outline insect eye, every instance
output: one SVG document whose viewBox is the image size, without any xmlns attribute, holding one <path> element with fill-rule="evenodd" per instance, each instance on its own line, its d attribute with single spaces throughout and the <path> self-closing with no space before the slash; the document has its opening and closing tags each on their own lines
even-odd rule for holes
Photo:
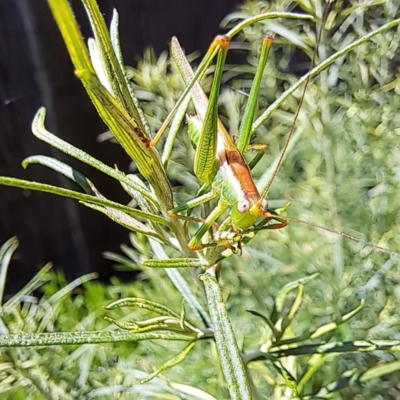
<svg viewBox="0 0 400 400">
<path fill-rule="evenodd" d="M 262 202 L 262 208 L 265 210 L 269 209 L 268 208 L 268 202 L 265 198 Z"/>
<path fill-rule="evenodd" d="M 242 213 L 246 212 L 249 208 L 250 204 L 248 200 L 244 199 L 238 203 L 238 211 Z"/>
</svg>

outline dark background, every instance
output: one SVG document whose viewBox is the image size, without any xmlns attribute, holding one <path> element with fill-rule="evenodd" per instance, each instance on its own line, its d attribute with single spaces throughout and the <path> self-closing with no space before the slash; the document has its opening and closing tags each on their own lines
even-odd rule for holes
<svg viewBox="0 0 400 400">
<path fill-rule="evenodd" d="M 73 68 L 59 32 L 45 0 L 0 0 L 0 174 L 72 188 L 72 183 L 56 173 L 38 165 L 31 166 L 25 171 L 21 166 L 21 161 L 28 156 L 40 154 L 52 156 L 68 163 L 88 176 L 105 195 L 116 201 L 129 201 L 116 180 L 110 179 L 93 169 L 70 158 L 35 138 L 31 132 L 31 123 L 36 111 L 43 105 L 47 108 L 46 127 L 49 131 L 98 158 L 109 165 L 116 163 L 126 171 L 130 161 L 122 149 L 108 143 L 98 143 L 95 138 L 106 129 L 87 97 L 83 88 L 73 72 Z M 98 212 L 88 209 L 75 201 L 48 194 L 0 186 L 0 244 L 13 236 L 19 237 L 18 260 L 12 262 L 6 287 L 8 293 L 14 292 L 30 279 L 40 266 L 49 261 L 53 262 L 56 268 L 63 269 L 69 279 L 90 271 L 98 271 L 101 278 L 106 280 L 113 273 L 110 262 L 101 256 L 102 251 L 118 251 L 121 243 L 127 241 L 128 232 Z M 157 54 L 167 49 L 170 38 L 175 34 L 188 53 L 198 50 L 204 53 L 212 39 L 220 30 L 218 26 L 223 17 L 237 8 L 239 0 L 99 0 L 99 5 L 108 24 L 111 19 L 112 11 L 115 7 L 120 15 L 120 35 L 125 61 L 128 65 L 135 65 L 144 48 L 153 46 Z M 79 0 L 71 0 L 72 5 L 85 38 L 91 37 L 89 25 L 82 5 Z"/>
</svg>

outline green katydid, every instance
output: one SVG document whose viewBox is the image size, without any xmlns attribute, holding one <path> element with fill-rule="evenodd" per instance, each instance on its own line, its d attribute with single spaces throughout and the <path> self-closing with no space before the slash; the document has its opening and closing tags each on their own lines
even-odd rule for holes
<svg viewBox="0 0 400 400">
<path fill-rule="evenodd" d="M 251 175 L 250 169 L 242 155 L 247 149 L 250 138 L 250 129 L 253 122 L 255 105 L 263 71 L 272 42 L 272 37 L 268 34 L 264 39 L 256 78 L 251 91 L 237 147 L 234 143 L 218 117 L 218 106 L 217 102 L 223 66 L 230 41 L 226 36 L 217 36 L 212 47 L 218 46 L 219 50 L 215 74 L 209 101 L 197 81 L 193 86 L 190 93 L 198 116 L 189 119 L 189 134 L 196 145 L 195 172 L 200 181 L 206 184 L 212 184 L 211 192 L 196 201 L 170 211 L 170 215 L 174 215 L 201 202 L 220 195 L 220 199 L 217 206 L 198 230 L 189 244 L 189 248 L 193 250 L 200 250 L 203 246 L 200 241 L 202 237 L 216 220 L 228 207 L 232 209 L 231 213 L 232 227 L 235 233 L 241 233 L 253 228 L 260 217 L 269 220 L 275 219 L 280 222 L 269 225 L 269 229 L 277 229 L 286 226 L 287 222 L 267 210 L 266 192 L 261 197 Z M 176 38 L 172 38 L 171 53 L 187 85 L 193 80 L 194 74 Z M 230 245 L 226 240 L 222 240 L 223 244 Z"/>
<path fill-rule="evenodd" d="M 258 93 L 267 58 L 272 42 L 272 37 L 268 35 L 263 40 L 259 63 L 248 101 L 237 144 L 233 142 L 224 126 L 218 118 L 218 98 L 224 63 L 230 40 L 227 36 L 217 36 L 208 51 L 207 55 L 218 53 L 217 62 L 209 100 L 198 82 L 207 68 L 212 57 L 206 56 L 195 75 L 176 38 L 171 39 L 171 54 L 187 86 L 186 90 L 191 90 L 191 96 L 198 116 L 189 118 L 189 135 L 196 148 L 194 171 L 199 180 L 207 186 L 211 185 L 211 191 L 169 212 L 170 217 L 201 221 L 202 224 L 188 244 L 189 249 L 197 251 L 209 245 L 202 243 L 202 238 L 215 222 L 229 207 L 231 208 L 230 219 L 221 228 L 222 233 L 215 237 L 216 244 L 235 249 L 230 242 L 240 242 L 242 236 L 249 238 L 254 231 L 265 229 L 279 229 L 284 227 L 291 221 L 303 223 L 335 233 L 352 240 L 362 241 L 356 237 L 312 223 L 280 215 L 287 208 L 288 204 L 281 210 L 269 210 L 266 198 L 273 179 L 282 161 L 295 125 L 301 105 L 301 98 L 292 126 L 273 176 L 261 195 L 258 191 L 251 175 L 250 169 L 243 157 L 249 146 Z M 180 213 L 207 202 L 219 196 L 218 206 L 203 220 L 180 215 Z M 368 243 L 367 245 L 384 252 L 393 254 L 387 249 Z M 305 84 L 305 90 L 311 74 L 308 74 Z M 158 134 L 151 144 L 157 143 L 159 136 Z M 229 233 L 222 230 L 226 227 L 230 228 Z M 257 220 L 264 218 L 258 225 Z M 164 124 L 159 132 L 166 128 Z"/>
</svg>

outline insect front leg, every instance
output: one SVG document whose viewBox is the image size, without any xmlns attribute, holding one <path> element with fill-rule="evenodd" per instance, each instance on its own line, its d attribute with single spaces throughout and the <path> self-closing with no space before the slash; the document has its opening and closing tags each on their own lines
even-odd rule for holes
<svg viewBox="0 0 400 400">
<path fill-rule="evenodd" d="M 210 246 L 201 243 L 202 238 L 209 229 L 216 224 L 216 221 L 221 214 L 226 210 L 228 206 L 225 201 L 221 200 L 218 202 L 217 206 L 209 215 L 206 219 L 193 217 L 180 214 L 181 212 L 193 209 L 195 207 L 203 204 L 215 198 L 220 194 L 220 190 L 213 189 L 212 191 L 189 201 L 185 204 L 177 207 L 169 211 L 168 213 L 171 218 L 175 218 L 190 221 L 198 222 L 202 224 L 189 243 L 188 246 L 189 250 L 197 251 Z M 216 227 L 218 230 L 218 225 Z"/>
<path fill-rule="evenodd" d="M 195 198 L 180 206 L 176 207 L 168 212 L 169 217 L 176 219 L 178 219 L 195 222 L 202 223 L 206 221 L 204 218 L 198 218 L 187 215 L 180 214 L 185 211 L 189 211 L 198 206 L 206 203 L 211 200 L 215 198 L 219 195 L 219 190 L 213 190 L 205 194 Z M 218 229 L 218 225 L 216 228 Z"/>
<path fill-rule="evenodd" d="M 196 198 L 195 198 L 180 206 L 176 207 L 168 212 L 169 216 L 172 218 L 178 218 L 182 217 L 181 212 L 186 211 L 203 204 L 215 198 L 220 194 L 218 190 L 213 190 Z"/>
<path fill-rule="evenodd" d="M 211 227 L 215 222 L 225 211 L 228 207 L 225 201 L 220 199 L 216 207 L 209 215 L 204 222 L 196 232 L 194 236 L 188 244 L 188 248 L 194 251 L 198 251 L 208 246 L 203 244 L 202 245 L 201 240 L 205 234 Z"/>
</svg>

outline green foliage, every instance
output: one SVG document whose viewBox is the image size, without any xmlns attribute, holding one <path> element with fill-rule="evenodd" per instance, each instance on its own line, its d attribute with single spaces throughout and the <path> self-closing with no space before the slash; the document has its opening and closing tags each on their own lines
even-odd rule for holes
<svg viewBox="0 0 400 400">
<path fill-rule="evenodd" d="M 1 392 L 9 398 L 141 398 L 193 399 L 234 398 L 388 398 L 396 395 L 399 372 L 399 261 L 366 247 L 294 222 L 281 231 L 262 231 L 245 237 L 242 257 L 222 248 L 210 247 L 204 252 L 190 252 L 186 246 L 197 227 L 168 216 L 175 200 L 179 205 L 194 197 L 200 186 L 193 172 L 194 153 L 181 122 L 188 102 L 183 101 L 171 124 L 170 135 L 160 152 L 148 144 L 151 133 L 160 127 L 184 90 L 178 71 L 165 54 L 157 60 L 149 50 L 137 68 L 125 68 L 118 40 L 118 17 L 115 12 L 109 35 L 95 1 L 83 0 L 96 37 L 86 47 L 66 1 L 49 0 L 52 11 L 59 26 L 80 79 L 112 135 L 130 155 L 144 179 L 113 169 L 50 133 L 44 127 L 45 109 L 40 109 L 33 123 L 34 134 L 41 140 L 118 180 L 132 198 L 133 208 L 105 199 L 90 180 L 64 163 L 45 157 L 33 156 L 24 161 L 24 167 L 35 162 L 57 171 L 77 183 L 84 193 L 1 176 L 0 183 L 72 197 L 130 229 L 131 246 L 122 246 L 123 255 L 105 254 L 121 269 L 142 271 L 137 282 L 127 285 L 115 280 L 108 288 L 92 281 L 92 274 L 68 284 L 46 266 L 28 286 L 2 306 L 0 346 L 6 347 L 1 356 Z M 241 47 L 248 50 L 248 66 L 224 66 L 224 86 L 219 99 L 221 118 L 233 137 L 237 137 L 257 63 L 262 36 L 267 30 L 277 34 L 262 81 L 254 123 L 255 143 L 267 143 L 270 149 L 252 173 L 261 189 L 267 185 L 294 117 L 302 91 L 294 74 L 306 72 L 316 44 L 316 33 L 309 19 L 270 19 L 274 17 L 300 18 L 279 10 L 301 10 L 312 15 L 322 33 L 312 75 L 287 156 L 270 190 L 269 203 L 276 209 L 292 202 L 284 214 L 342 230 L 399 253 L 398 212 L 400 157 L 399 45 L 399 6 L 394 2 L 354 2 L 346 10 L 341 2 L 333 3 L 325 19 L 322 2 L 277 0 L 271 5 L 250 0 L 224 20 L 232 36 L 240 34 Z M 0 249 L 0 294 L 4 293 L 6 271 L 18 243 L 13 238 Z M 216 205 L 211 201 L 193 215 L 206 217 Z M 307 61 L 305 67 L 292 64 L 303 52 Z M 44 296 L 39 300 L 31 294 L 40 286 Z M 201 85 L 208 90 L 212 78 L 206 75 Z M 342 50 L 347 57 L 334 56 Z M 374 31 L 388 23 L 378 34 Z"/>
</svg>

